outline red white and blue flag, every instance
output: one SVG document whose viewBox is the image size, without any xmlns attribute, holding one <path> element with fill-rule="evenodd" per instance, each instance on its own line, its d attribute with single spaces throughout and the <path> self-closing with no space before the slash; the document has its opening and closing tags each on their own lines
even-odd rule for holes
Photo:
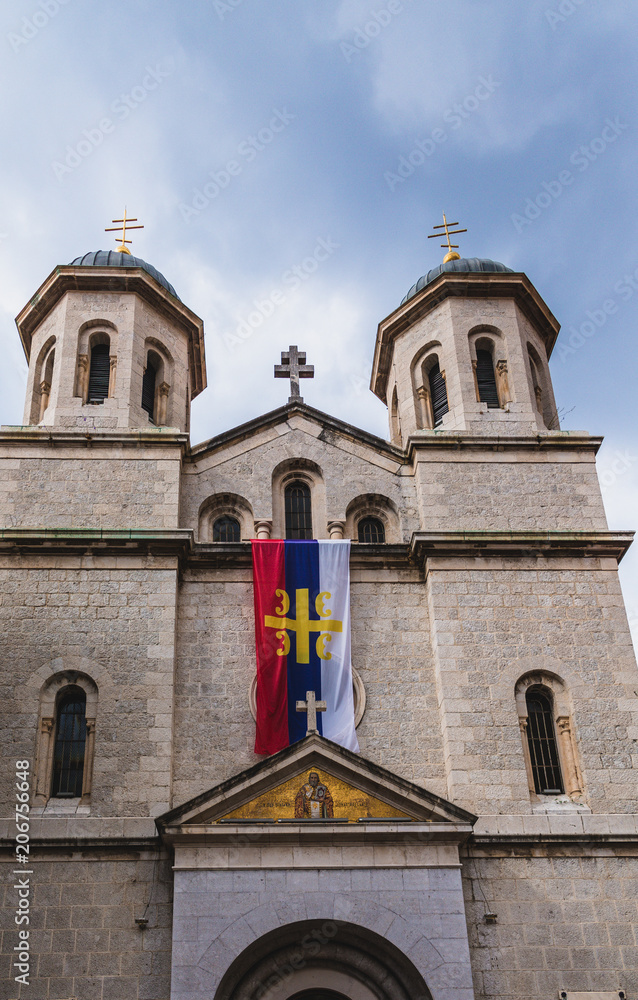
<svg viewBox="0 0 638 1000">
<path fill-rule="evenodd" d="M 317 714 L 317 729 L 325 737 L 353 751 L 359 750 L 355 729 L 350 644 L 349 541 L 299 541 L 259 540 L 252 543 L 257 661 L 257 724 L 255 753 L 270 755 L 303 738 L 307 730 L 307 715 L 296 710 L 296 700 L 306 701 L 306 692 L 314 690 L 317 700 L 326 702 L 326 711 Z"/>
</svg>

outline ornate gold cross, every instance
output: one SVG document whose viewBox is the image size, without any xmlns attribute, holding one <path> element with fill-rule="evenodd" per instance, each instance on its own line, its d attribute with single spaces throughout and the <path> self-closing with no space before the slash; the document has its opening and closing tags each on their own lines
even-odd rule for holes
<svg viewBox="0 0 638 1000">
<path fill-rule="evenodd" d="M 324 712 L 328 709 L 325 701 L 317 701 L 315 691 L 308 691 L 306 694 L 306 701 L 297 700 L 296 705 L 296 712 L 307 712 L 307 731 L 306 735 L 318 734 L 317 721 L 317 712 Z"/>
<path fill-rule="evenodd" d="M 309 641 L 311 632 L 319 633 L 316 642 L 316 649 L 319 659 L 331 660 L 331 653 L 325 649 L 325 644 L 332 639 L 331 633 L 343 632 L 343 622 L 330 619 L 332 612 L 325 607 L 325 601 L 333 596 L 328 592 L 319 593 L 315 601 L 315 609 L 319 617 L 318 621 L 309 618 L 309 589 L 296 589 L 296 619 L 287 617 L 290 606 L 290 599 L 285 591 L 278 589 L 275 595 L 281 599 L 281 606 L 274 609 L 277 617 L 266 615 L 264 621 L 265 627 L 277 629 L 276 637 L 282 641 L 282 646 L 276 651 L 279 656 L 288 655 L 290 648 L 290 640 L 288 630 L 296 633 L 296 658 L 298 664 L 309 664 Z"/>
<path fill-rule="evenodd" d="M 138 222 L 137 218 L 128 219 L 126 213 L 126 209 L 125 207 L 123 219 L 117 220 L 112 220 L 112 222 L 121 224 L 113 228 L 106 228 L 105 231 L 110 232 L 114 231 L 117 232 L 122 231 L 122 235 L 118 252 L 130 254 L 130 251 L 126 245 L 132 243 L 132 240 L 127 240 L 126 237 L 127 230 L 144 228 L 144 225 L 132 226 L 128 224 L 131 222 Z M 116 242 L 118 241 L 119 237 L 116 237 Z"/>
<path fill-rule="evenodd" d="M 454 230 L 450 231 L 449 227 L 458 226 L 459 222 L 449 223 L 448 224 L 445 213 L 443 213 L 444 223 L 432 227 L 436 230 L 443 229 L 445 234 L 436 232 L 427 237 L 430 238 L 445 236 L 447 243 L 441 245 L 443 249 L 447 247 L 448 251 L 444 258 L 444 263 L 455 259 L 460 259 L 460 255 L 454 251 L 460 246 L 451 244 L 450 239 L 450 235 L 457 235 L 461 233 L 467 232 L 467 229 Z"/>
</svg>

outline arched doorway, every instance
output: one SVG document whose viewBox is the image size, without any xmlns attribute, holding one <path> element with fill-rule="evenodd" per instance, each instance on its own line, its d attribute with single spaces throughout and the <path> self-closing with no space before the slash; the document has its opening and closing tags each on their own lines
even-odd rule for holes
<svg viewBox="0 0 638 1000">
<path fill-rule="evenodd" d="M 226 972 L 215 995 L 215 1000 L 307 1000 L 433 1000 L 428 987 L 413 963 L 391 942 L 366 928 L 341 921 L 304 921 L 283 926 L 255 941 L 241 953 Z"/>
</svg>

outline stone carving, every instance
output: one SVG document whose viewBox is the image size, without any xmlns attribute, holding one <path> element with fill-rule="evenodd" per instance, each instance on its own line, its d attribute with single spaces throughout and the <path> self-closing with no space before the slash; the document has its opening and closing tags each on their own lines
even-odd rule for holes
<svg viewBox="0 0 638 1000">
<path fill-rule="evenodd" d="M 315 819 L 334 818 L 334 802 L 329 789 L 320 782 L 319 774 L 313 771 L 309 773 L 308 782 L 301 787 L 297 793 L 295 800 L 295 818 Z"/>
</svg>

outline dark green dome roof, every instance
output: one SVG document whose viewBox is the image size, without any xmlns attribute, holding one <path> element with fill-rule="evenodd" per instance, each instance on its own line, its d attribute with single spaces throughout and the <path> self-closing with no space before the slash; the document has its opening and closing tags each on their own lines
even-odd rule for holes
<svg viewBox="0 0 638 1000">
<path fill-rule="evenodd" d="M 436 279 L 442 273 L 450 272 L 455 273 L 478 273 L 482 272 L 503 273 L 513 273 L 511 269 L 500 263 L 489 259 L 469 258 L 461 258 L 452 260 L 441 264 L 426 273 L 410 289 L 401 301 L 402 305 L 417 294 L 425 287 Z"/>
<path fill-rule="evenodd" d="M 91 252 L 76 258 L 71 262 L 71 266 L 110 266 L 132 268 L 138 267 L 143 269 L 176 298 L 180 299 L 174 288 L 156 268 L 142 259 L 129 254 L 116 251 L 106 251 Z"/>
</svg>

